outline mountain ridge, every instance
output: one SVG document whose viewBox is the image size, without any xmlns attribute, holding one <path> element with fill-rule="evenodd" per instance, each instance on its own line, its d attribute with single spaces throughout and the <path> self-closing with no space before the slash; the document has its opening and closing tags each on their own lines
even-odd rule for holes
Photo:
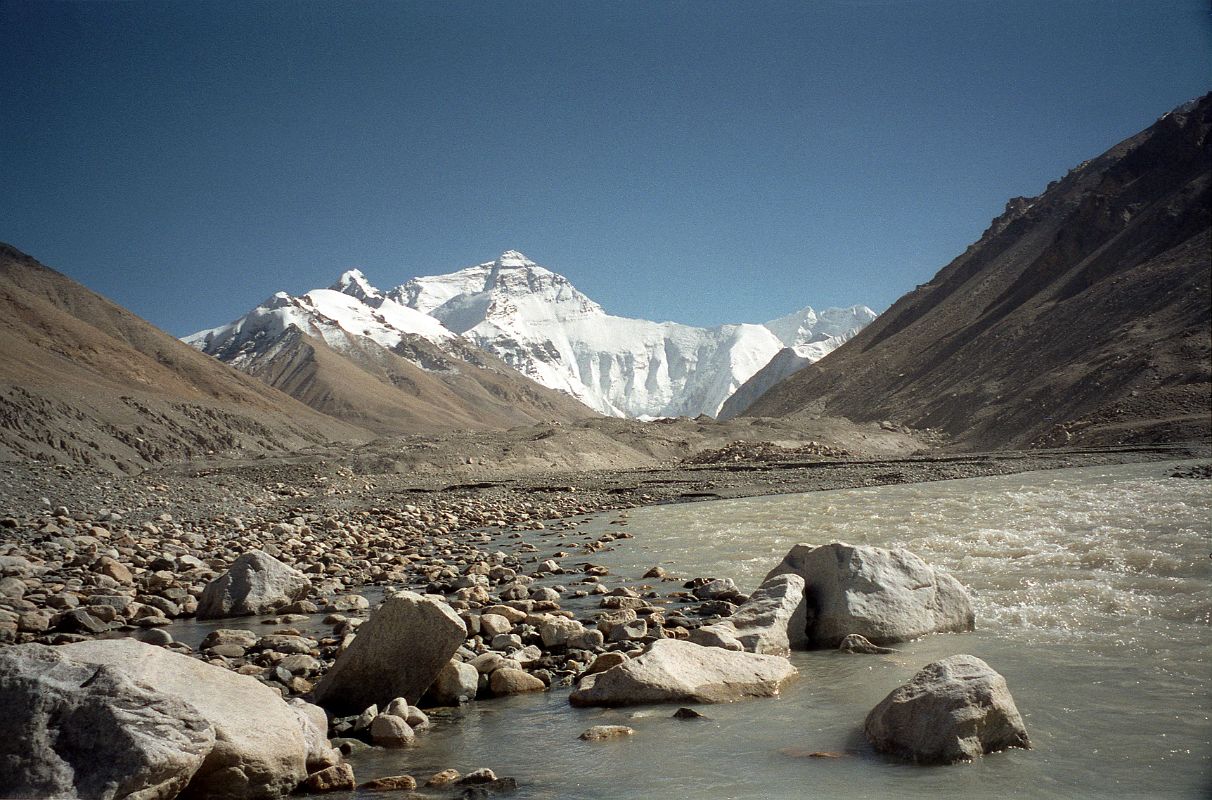
<svg viewBox="0 0 1212 800">
<path fill-rule="evenodd" d="M 591 411 L 576 401 L 539 386 L 448 329 L 433 317 L 400 304 L 372 284 L 359 269 L 346 270 L 328 289 L 313 289 L 296 297 L 280 291 L 236 321 L 187 336 L 182 340 L 199 350 L 283 390 L 317 410 L 381 434 L 430 433 L 453 429 L 479 430 L 554 421 L 566 422 L 592 415 Z"/>
<path fill-rule="evenodd" d="M 402 303 L 429 314 L 539 382 L 568 393 L 606 415 L 640 418 L 715 415 L 728 397 L 785 346 L 816 345 L 804 351 L 806 357 L 817 358 L 837 345 L 829 340 L 871 321 L 876 314 L 864 306 L 825 310 L 819 315 L 809 306 L 774 322 L 785 322 L 783 338 L 767 325 L 742 323 L 703 328 L 675 323 L 633 319 L 608 314 L 602 306 L 578 291 L 567 278 L 533 262 L 514 249 L 494 260 L 440 275 L 415 277 L 387 294 Z"/>
<path fill-rule="evenodd" d="M 155 464 L 212 454 L 267 454 L 336 441 L 368 441 L 370 432 L 325 416 L 238 371 L 206 357 L 147 322 L 10 245 L 0 244 L 0 421 L 0 459 L 38 459 L 91 464 L 114 472 L 136 472 Z"/>
<path fill-rule="evenodd" d="M 606 415 L 640 418 L 715 415 L 732 392 L 786 346 L 792 346 L 806 364 L 830 351 L 876 316 L 865 305 L 817 312 L 809 306 L 773 321 L 771 325 L 737 324 L 705 328 L 613 316 L 577 289 L 566 277 L 532 261 L 519 251 L 507 250 L 496 259 L 439 275 L 419 276 L 386 291 L 376 288 L 359 269 L 346 270 L 328 289 L 313 289 L 296 297 L 280 292 L 234 322 L 183 337 L 187 343 L 243 369 L 291 324 L 340 353 L 357 355 L 356 338 L 368 338 L 391 350 L 406 339 L 416 335 L 449 352 L 459 342 L 495 358 L 535 383 L 576 399 L 589 408 Z"/>
<path fill-rule="evenodd" d="M 1073 169 L 1035 198 L 1013 198 L 974 244 L 927 282 L 901 298 L 874 323 L 827 357 L 774 386 L 744 412 L 746 416 L 845 415 L 857 421 L 884 419 L 946 431 L 957 445 L 968 449 L 1130 441 L 1207 435 L 1209 386 L 1209 221 L 1212 216 L 1212 164 L 1208 135 L 1212 125 L 1212 94 L 1162 116 L 1155 124 Z"/>
</svg>

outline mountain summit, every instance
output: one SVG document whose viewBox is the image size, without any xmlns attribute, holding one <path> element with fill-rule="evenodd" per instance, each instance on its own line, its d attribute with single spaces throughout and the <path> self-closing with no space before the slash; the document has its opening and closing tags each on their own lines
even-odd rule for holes
<svg viewBox="0 0 1212 800">
<path fill-rule="evenodd" d="M 281 291 L 236 321 L 184 337 L 187 343 L 278 388 L 318 410 L 379 433 L 416 433 L 455 429 L 503 428 L 542 421 L 568 421 L 590 415 L 581 404 L 532 382 L 443 326 L 436 318 L 399 303 L 372 285 L 358 269 L 346 270 L 329 289 L 314 289 L 296 297 Z"/>
<path fill-rule="evenodd" d="M 388 294 L 398 302 L 433 316 L 443 324 L 540 383 L 568 393 L 603 414 L 639 418 L 715 415 L 729 396 L 785 346 L 802 347 L 808 360 L 819 359 L 876 316 L 864 306 L 815 312 L 810 307 L 784 318 L 778 332 L 766 325 L 738 324 L 706 328 L 614 316 L 574 287 L 567 278 L 535 263 L 518 251 L 509 250 L 495 260 L 447 274 L 414 278 Z"/>
<path fill-rule="evenodd" d="M 354 297 L 369 305 L 377 307 L 383 300 L 383 293 L 368 282 L 361 270 L 354 268 L 343 273 L 329 289 Z"/>
<path fill-rule="evenodd" d="M 540 266 L 518 251 L 508 250 L 494 260 L 442 275 L 414 278 L 388 293 L 393 300 L 434 317 L 452 331 L 462 334 L 489 318 L 502 319 L 523 311 L 527 319 L 543 319 L 551 321 L 571 320 L 605 313 L 599 305 L 577 290 L 565 277 Z M 519 302 L 526 304 L 524 309 L 518 306 Z"/>
<path fill-rule="evenodd" d="M 534 382 L 577 399 L 591 409 L 612 416 L 643 418 L 716 415 L 728 397 L 786 347 L 795 353 L 794 367 L 820 359 L 876 317 L 865 305 L 817 312 L 808 307 L 766 325 L 740 324 L 706 328 L 612 316 L 564 277 L 512 249 L 495 259 L 446 274 L 417 277 L 384 293 L 356 269 L 345 271 L 329 289 L 311 290 L 296 298 L 281 292 L 237 321 L 188 336 L 185 341 L 229 363 L 250 370 L 274 352 L 275 343 L 291 328 L 319 340 L 338 353 L 365 361 L 363 342 L 370 341 L 433 373 L 443 371 L 435 365 L 452 356 L 474 363 L 493 356 Z"/>
</svg>

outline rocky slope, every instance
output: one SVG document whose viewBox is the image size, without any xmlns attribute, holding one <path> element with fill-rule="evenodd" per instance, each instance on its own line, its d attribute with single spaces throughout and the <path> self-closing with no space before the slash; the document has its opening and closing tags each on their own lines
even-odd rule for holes
<svg viewBox="0 0 1212 800">
<path fill-rule="evenodd" d="M 569 421 L 593 415 L 591 411 L 573 399 L 539 385 L 453 333 L 432 317 L 396 302 L 369 284 L 358 270 L 350 270 L 328 289 L 312 290 L 296 298 L 280 292 L 237 321 L 186 337 L 185 342 L 276 387 L 319 411 L 383 434 L 422 433 L 453 429 L 488 429 L 551 421 Z"/>
<path fill-rule="evenodd" d="M 844 346 L 772 388 L 744 413 L 754 416 L 844 415 L 860 421 L 881 420 L 940 429 L 968 448 L 1166 440 L 1208 436 L 1211 370 L 1209 257 L 1212 202 L 1212 159 L 1208 135 L 1212 125 L 1212 96 L 1206 96 L 1163 116 L 1153 126 L 1076 168 L 1036 198 L 1015 198 L 976 243 L 927 283 L 912 291 Z"/>
<path fill-rule="evenodd" d="M 564 391 L 605 415 L 639 418 L 715 415 L 727 398 L 785 347 L 793 347 L 805 359 L 816 360 L 876 316 L 864 306 L 816 312 L 810 307 L 764 325 L 742 324 L 706 328 L 625 318 L 607 314 L 598 304 L 577 290 L 566 278 L 539 265 L 515 251 L 507 251 L 497 259 L 448 274 L 414 278 L 388 295 L 402 304 L 431 315 L 445 325 L 543 385 Z"/>
<path fill-rule="evenodd" d="M 369 440 L 370 433 L 318 413 L 255 380 L 202 355 L 134 315 L 8 245 L 0 245 L 0 460 L 38 459 L 91 464 L 111 470 L 136 471 L 156 463 L 214 454 L 253 455 L 287 450 L 337 440 Z"/>
</svg>

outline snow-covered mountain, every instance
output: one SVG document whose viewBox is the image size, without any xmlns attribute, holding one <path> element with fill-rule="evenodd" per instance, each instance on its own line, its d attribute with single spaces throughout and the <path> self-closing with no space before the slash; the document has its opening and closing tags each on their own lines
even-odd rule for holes
<svg viewBox="0 0 1212 800">
<path fill-rule="evenodd" d="M 566 278 L 541 266 L 514 250 L 494 260 L 442 275 L 418 277 L 385 293 L 375 287 L 357 270 L 348 271 L 329 289 L 312 290 L 296 298 L 280 292 L 237 321 L 186 337 L 185 341 L 238 367 L 263 358 L 270 346 L 292 328 L 322 339 L 330 348 L 355 358 L 367 339 L 406 358 L 421 352 L 407 343 L 423 340 L 442 351 L 469 359 L 469 351 L 490 353 L 535 382 L 567 394 L 603 414 L 639 418 L 716 415 L 727 398 L 786 347 L 807 363 L 822 357 L 876 316 L 863 306 L 817 312 L 809 307 L 766 324 L 734 324 L 708 328 L 614 316 L 576 289 Z M 417 363 L 432 371 L 433 363 Z"/>
<path fill-rule="evenodd" d="M 772 357 L 767 364 L 751 376 L 723 403 L 716 417 L 724 421 L 742 413 L 763 394 L 777 383 L 820 359 L 854 336 L 878 316 L 866 306 L 857 305 L 849 308 L 832 308 L 817 312 L 808 308 L 766 323 L 766 327 L 772 330 L 786 346 Z"/>
<path fill-rule="evenodd" d="M 815 312 L 809 307 L 765 325 L 735 324 L 706 328 L 612 316 L 578 290 L 565 278 L 537 264 L 516 251 L 507 251 L 497 259 L 448 274 L 415 278 L 388 293 L 390 298 L 433 317 L 538 382 L 569 393 L 596 410 L 609 415 L 643 418 L 716 414 L 727 397 L 787 345 L 816 360 L 876 316 L 864 306 Z"/>
<path fill-rule="evenodd" d="M 185 342 L 236 367 L 320 411 L 380 433 L 414 433 L 453 429 L 504 428 L 538 422 L 569 421 L 591 415 L 591 411 L 567 396 L 537 384 L 448 329 L 431 316 L 398 303 L 370 284 L 359 270 L 349 270 L 329 288 L 313 290 L 295 297 L 281 291 L 236 321 L 185 337 Z"/>
<path fill-rule="evenodd" d="M 730 419 L 741 414 L 768 390 L 784 379 L 813 363 L 854 336 L 859 330 L 855 329 L 845 334 L 832 336 L 823 340 L 785 348 L 776 353 L 767 364 L 748 379 L 723 403 L 717 415 L 720 420 Z"/>
<path fill-rule="evenodd" d="M 228 324 L 183 337 L 185 342 L 239 368 L 243 361 L 260 354 L 268 343 L 293 326 L 304 333 L 316 336 L 338 351 L 346 350 L 354 339 L 367 338 L 388 349 L 396 347 L 410 335 L 420 336 L 435 343 L 442 343 L 454 339 L 455 335 L 434 318 L 390 299 L 368 282 L 360 270 L 352 269 L 342 274 L 336 283 L 327 289 L 316 289 L 296 297 L 280 291 L 244 316 Z"/>
<path fill-rule="evenodd" d="M 811 361 L 818 360 L 847 340 L 876 318 L 875 312 L 862 304 L 849 307 L 825 309 L 819 312 L 807 307 L 786 316 L 764 323 L 780 340 L 784 346 L 795 350 L 796 354 Z"/>
</svg>

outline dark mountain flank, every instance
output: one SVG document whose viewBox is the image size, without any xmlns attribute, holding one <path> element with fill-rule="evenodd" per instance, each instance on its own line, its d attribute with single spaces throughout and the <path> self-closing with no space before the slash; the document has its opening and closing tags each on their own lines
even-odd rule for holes
<svg viewBox="0 0 1212 800">
<path fill-rule="evenodd" d="M 773 387 L 744 412 L 747 416 L 842 415 L 858 421 L 889 420 L 919 428 L 939 428 L 966 449 L 1175 440 L 1207 437 L 1210 432 L 1212 280 L 1210 232 L 1212 225 L 1212 94 L 1164 115 L 1151 127 L 1069 172 L 1037 198 L 1015 198 L 975 243 L 927 283 L 910 292 L 851 341 L 818 362 Z"/>
<path fill-rule="evenodd" d="M 116 471 L 135 472 L 153 464 L 211 455 L 250 455 L 291 450 L 312 444 L 371 439 L 371 433 L 317 412 L 270 387 L 199 352 L 124 309 L 8 245 L 0 244 L 0 460 L 40 458 L 65 463 L 87 463 Z"/>
<path fill-rule="evenodd" d="M 393 349 L 383 347 L 370 340 L 352 336 L 340 351 L 329 346 L 322 337 L 309 335 L 293 324 L 252 356 L 235 361 L 242 370 L 323 413 L 382 434 L 413 434 L 460 430 L 498 430 L 546 422 L 565 422 L 597 416 L 592 410 L 571 397 L 535 383 L 489 353 L 457 339 L 443 349 L 419 336 L 408 337 Z"/>
</svg>

